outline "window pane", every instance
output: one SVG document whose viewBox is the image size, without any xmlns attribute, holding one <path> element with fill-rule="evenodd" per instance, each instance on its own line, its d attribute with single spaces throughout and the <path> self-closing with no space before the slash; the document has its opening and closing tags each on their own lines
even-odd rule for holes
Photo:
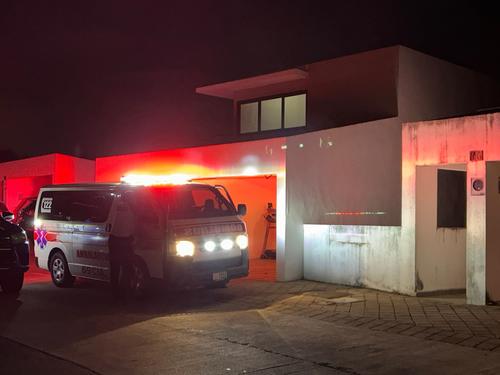
<svg viewBox="0 0 500 375">
<path fill-rule="evenodd" d="M 103 222 L 107 219 L 113 198 L 109 192 L 101 191 L 47 191 L 42 194 L 38 217 L 45 220 L 77 221 L 86 222 Z"/>
<path fill-rule="evenodd" d="M 274 99 L 265 100 L 261 101 L 261 130 L 272 130 L 281 128 L 281 112 L 282 98 L 278 98 Z"/>
<path fill-rule="evenodd" d="M 252 103 L 246 103 L 240 105 L 240 132 L 245 133 L 258 132 L 258 102 L 254 102 Z"/>
<path fill-rule="evenodd" d="M 42 193 L 39 208 L 38 217 L 44 220 L 59 220 L 63 221 L 70 220 L 70 206 L 66 192 L 56 191 L 47 191 Z"/>
<path fill-rule="evenodd" d="M 306 125 L 306 94 L 302 94 L 286 97 L 285 98 L 285 119 L 284 124 L 285 128 L 301 127 Z"/>
<path fill-rule="evenodd" d="M 444 170 L 438 169 L 437 176 L 438 178 L 437 227 L 454 228 L 466 228 L 466 171 Z"/>
</svg>

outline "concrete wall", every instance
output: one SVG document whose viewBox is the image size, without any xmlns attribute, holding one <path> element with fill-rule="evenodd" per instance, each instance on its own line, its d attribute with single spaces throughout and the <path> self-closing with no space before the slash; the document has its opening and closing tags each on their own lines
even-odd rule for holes
<svg viewBox="0 0 500 375">
<path fill-rule="evenodd" d="M 288 244 L 297 244 L 292 251 L 288 245 L 287 250 L 297 255 L 303 254 L 304 275 L 315 280 L 334 280 L 357 284 L 362 283 L 379 288 L 411 293 L 416 292 L 415 237 L 415 168 L 406 166 L 401 157 L 401 125 L 402 121 L 443 117 L 470 111 L 484 106 L 479 93 L 483 79 L 474 72 L 403 47 L 399 47 L 396 54 L 397 64 L 396 84 L 397 90 L 397 117 L 363 124 L 289 137 L 287 155 L 287 199 L 297 203 L 290 205 L 287 220 Z M 308 238 L 309 234 L 303 236 L 299 229 L 302 224 L 324 224 L 347 225 L 350 232 L 364 234 L 366 225 L 375 225 L 373 237 L 361 246 L 356 242 L 340 242 L 325 238 Z M 336 91 L 333 78 L 323 77 L 325 89 L 321 92 L 325 106 L 308 106 L 308 121 L 329 112 L 325 109 L 330 98 L 328 93 Z M 387 85 L 392 67 L 381 69 L 373 67 L 385 77 L 385 84 L 380 83 L 380 95 L 386 100 L 390 91 Z M 323 273 L 307 248 L 299 250 L 304 243 L 308 246 L 314 243 L 314 257 L 323 259 L 333 274 Z M 452 288 L 459 287 L 460 272 L 450 271 L 458 281 L 450 284 L 448 280 L 438 280 L 434 278 L 435 285 L 427 284 L 433 288 L 449 284 Z M 400 226 L 401 230 L 382 229 L 377 226 Z M 345 269 L 351 270 L 349 280 L 342 276 Z M 295 273 L 299 276 L 301 264 L 297 263 Z M 456 240 L 462 243 L 465 237 L 459 234 Z M 351 103 L 357 101 L 346 91 Z M 314 79 L 314 72 L 310 69 L 310 81 Z M 446 146 L 442 146 L 441 155 L 446 154 Z M 381 259 L 389 262 L 380 267 Z M 319 256 L 322 243 L 324 256 Z M 373 80 L 366 77 L 368 87 Z M 406 155 L 403 146 L 403 159 L 412 155 Z M 363 112 L 364 107 L 361 103 L 358 111 Z M 340 230 L 334 225 L 329 231 Z M 343 264 L 341 268 L 334 268 L 335 264 Z M 300 182 L 305 180 L 311 183 L 306 185 Z M 421 272 L 426 272 L 428 268 L 423 266 Z M 324 147 L 329 142 L 333 143 L 331 147 Z M 436 164 L 448 162 L 440 159 Z M 365 249 L 378 249 L 371 253 Z M 397 259 L 395 264 L 387 259 Z M 399 248 L 388 248 L 388 244 Z M 462 267 L 458 263 L 454 270 Z M 333 105 L 331 113 L 337 110 Z M 373 258 L 366 254 L 376 254 Z"/>
<path fill-rule="evenodd" d="M 0 176 L 8 178 L 12 178 L 32 176 L 36 176 L 53 175 L 55 168 L 55 154 L 50 154 L 41 156 L 12 161 L 8 162 L 0 163 Z"/>
<path fill-rule="evenodd" d="M 195 178 L 200 178 L 272 174 L 283 173 L 285 166 L 285 150 L 281 147 L 287 144 L 283 137 L 259 141 L 235 143 L 200 147 L 168 150 L 153 152 L 120 155 L 100 158 L 96 158 L 96 182 L 118 182 L 122 176 L 133 173 L 138 174 L 185 174 Z"/>
<path fill-rule="evenodd" d="M 397 91 L 398 77 L 398 47 L 390 47 L 319 62 L 308 65 L 309 78 L 307 88 L 308 97 L 307 102 L 307 126 L 315 130 L 336 127 L 351 124 L 361 123 L 398 116 L 398 95 Z"/>
<path fill-rule="evenodd" d="M 425 166 L 417 167 L 416 176 L 416 291 L 423 292 L 440 291 L 466 288 L 466 228 L 437 228 L 437 169 L 445 169 L 466 171 L 466 164 L 451 166 Z"/>
<path fill-rule="evenodd" d="M 357 230 L 366 233 L 366 225 L 373 225 L 378 237 L 368 244 L 371 253 L 364 258 L 367 262 L 377 264 L 376 255 L 380 256 L 380 260 L 390 258 L 395 262 L 387 262 L 387 267 L 379 268 L 375 267 L 368 272 L 362 269 L 351 276 L 355 279 L 361 280 L 381 289 L 396 290 L 400 287 L 407 291 L 414 272 L 413 261 L 403 254 L 393 257 L 394 247 L 398 242 L 399 231 L 388 230 L 386 239 L 382 234 L 385 230 L 379 226 L 400 226 L 401 182 L 400 123 L 396 118 L 300 135 L 287 139 L 287 155 L 286 194 L 288 203 L 287 222 L 287 257 L 295 259 L 287 264 L 287 273 L 316 280 L 331 281 L 333 276 L 320 271 L 315 265 L 320 249 L 319 244 L 324 243 L 323 253 L 326 258 L 335 249 L 334 264 L 341 257 L 343 263 L 351 263 L 354 268 L 359 265 L 360 259 L 347 243 L 328 245 L 330 240 L 310 238 L 303 228 L 303 224 L 349 225 L 349 231 L 355 230 L 354 225 L 361 225 Z M 399 275 L 401 266 L 407 280 L 392 282 L 393 275 Z M 313 254 L 307 246 L 315 242 Z M 359 244 L 353 243 L 354 248 L 359 250 Z"/>
<path fill-rule="evenodd" d="M 488 298 L 493 301 L 500 302 L 500 162 L 487 162 L 486 165 L 486 251 L 486 290 Z"/>
<path fill-rule="evenodd" d="M 500 85 L 487 77 L 468 69 L 405 47 L 399 46 L 399 55 L 398 105 L 400 118 L 403 122 L 412 121 L 421 121 L 468 114 L 476 112 L 477 110 L 500 105 Z"/>
<path fill-rule="evenodd" d="M 4 202 L 12 213 L 20 202 L 25 198 L 36 196 L 42 186 L 47 185 L 52 183 L 52 175 L 46 176 L 25 177 L 11 178 L 5 179 L 5 188 L 4 193 L 5 197 Z"/>
<path fill-rule="evenodd" d="M 305 225 L 304 226 L 304 279 L 358 286 L 363 286 L 390 291 L 398 291 L 411 294 L 413 290 L 413 278 L 412 272 L 405 272 L 408 261 L 400 251 L 399 241 L 401 228 L 396 226 L 361 226 L 339 225 Z"/>
<path fill-rule="evenodd" d="M 410 252 L 415 246 L 415 220 L 416 166 L 423 165 L 467 164 L 467 219 L 466 248 L 467 280 L 466 285 L 468 303 L 483 305 L 486 300 L 486 197 L 482 195 L 475 196 L 471 195 L 470 181 L 472 177 L 486 177 L 485 161 L 491 161 L 500 160 L 500 113 L 486 115 L 474 116 L 451 119 L 403 124 L 403 169 L 402 234 L 401 244 L 403 251 Z M 472 150 L 482 150 L 484 154 L 484 161 L 470 161 L 469 157 Z"/>
<path fill-rule="evenodd" d="M 345 127 L 325 130 L 287 138 L 286 162 L 287 168 L 287 199 L 294 204 L 289 209 L 289 215 L 301 218 L 301 224 L 392 225 L 400 225 L 400 180 L 401 152 L 400 145 L 401 125 L 396 118 Z"/>
<path fill-rule="evenodd" d="M 95 162 L 91 160 L 83 159 L 61 154 L 50 154 L 42 156 L 18 160 L 4 163 L 0 163 L 0 178 L 6 180 L 0 199 L 5 199 L 9 208 L 13 210 L 23 198 L 36 195 L 40 187 L 47 184 L 58 183 L 93 182 L 95 178 Z"/>
<path fill-rule="evenodd" d="M 298 68 L 304 71 L 304 78 L 283 82 L 278 84 L 264 85 L 249 89 L 242 89 L 234 92 L 234 104 L 240 101 L 274 96 L 301 91 L 308 91 L 308 130 L 317 130 L 350 124 L 365 122 L 397 115 L 397 91 L 398 57 L 399 47 L 393 46 L 316 62 Z M 235 114 L 238 106 L 234 106 Z"/>
<path fill-rule="evenodd" d="M 86 159 L 78 158 L 61 154 L 55 154 L 55 169 L 53 183 L 80 183 L 95 182 L 95 161 Z"/>
</svg>

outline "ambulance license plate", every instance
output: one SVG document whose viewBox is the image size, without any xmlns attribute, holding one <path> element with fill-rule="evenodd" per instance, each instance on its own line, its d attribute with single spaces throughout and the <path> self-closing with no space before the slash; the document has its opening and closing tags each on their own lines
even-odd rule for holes
<svg viewBox="0 0 500 375">
<path fill-rule="evenodd" d="M 215 281 L 223 281 L 227 279 L 227 272 L 225 271 L 221 272 L 217 272 L 212 274 L 212 280 Z"/>
</svg>

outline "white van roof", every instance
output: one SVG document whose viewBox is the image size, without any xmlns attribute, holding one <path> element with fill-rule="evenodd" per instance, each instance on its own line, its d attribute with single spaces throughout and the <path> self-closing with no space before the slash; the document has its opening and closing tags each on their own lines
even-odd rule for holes
<svg viewBox="0 0 500 375">
<path fill-rule="evenodd" d="M 50 189 L 110 189 L 119 187 L 124 184 L 116 183 L 76 183 L 72 184 L 55 184 L 43 186 L 41 189 L 49 190 Z"/>
<path fill-rule="evenodd" d="M 93 190 L 110 190 L 122 188 L 138 188 L 149 187 L 151 186 L 138 185 L 134 185 L 123 183 L 75 183 L 73 184 L 55 184 L 43 186 L 40 190 L 72 190 L 76 189 Z M 207 184 L 199 183 L 188 183 L 180 185 L 156 185 L 158 186 L 173 187 L 185 185 L 212 186 Z"/>
</svg>

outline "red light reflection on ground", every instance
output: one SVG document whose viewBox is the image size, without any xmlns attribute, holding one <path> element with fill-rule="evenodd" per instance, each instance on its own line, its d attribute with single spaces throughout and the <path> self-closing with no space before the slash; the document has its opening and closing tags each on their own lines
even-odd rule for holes
<svg viewBox="0 0 500 375">
<path fill-rule="evenodd" d="M 43 283 L 47 282 L 51 282 L 51 277 L 49 272 L 44 270 L 40 269 L 33 264 L 32 264 L 29 271 L 25 273 L 24 282 L 26 284 Z"/>
<path fill-rule="evenodd" d="M 273 259 L 262 259 L 256 258 L 258 259 L 250 259 L 250 265 L 249 276 L 245 278 L 241 279 L 236 280 L 253 280 L 272 281 L 272 282 L 276 280 L 276 261 Z"/>
</svg>

